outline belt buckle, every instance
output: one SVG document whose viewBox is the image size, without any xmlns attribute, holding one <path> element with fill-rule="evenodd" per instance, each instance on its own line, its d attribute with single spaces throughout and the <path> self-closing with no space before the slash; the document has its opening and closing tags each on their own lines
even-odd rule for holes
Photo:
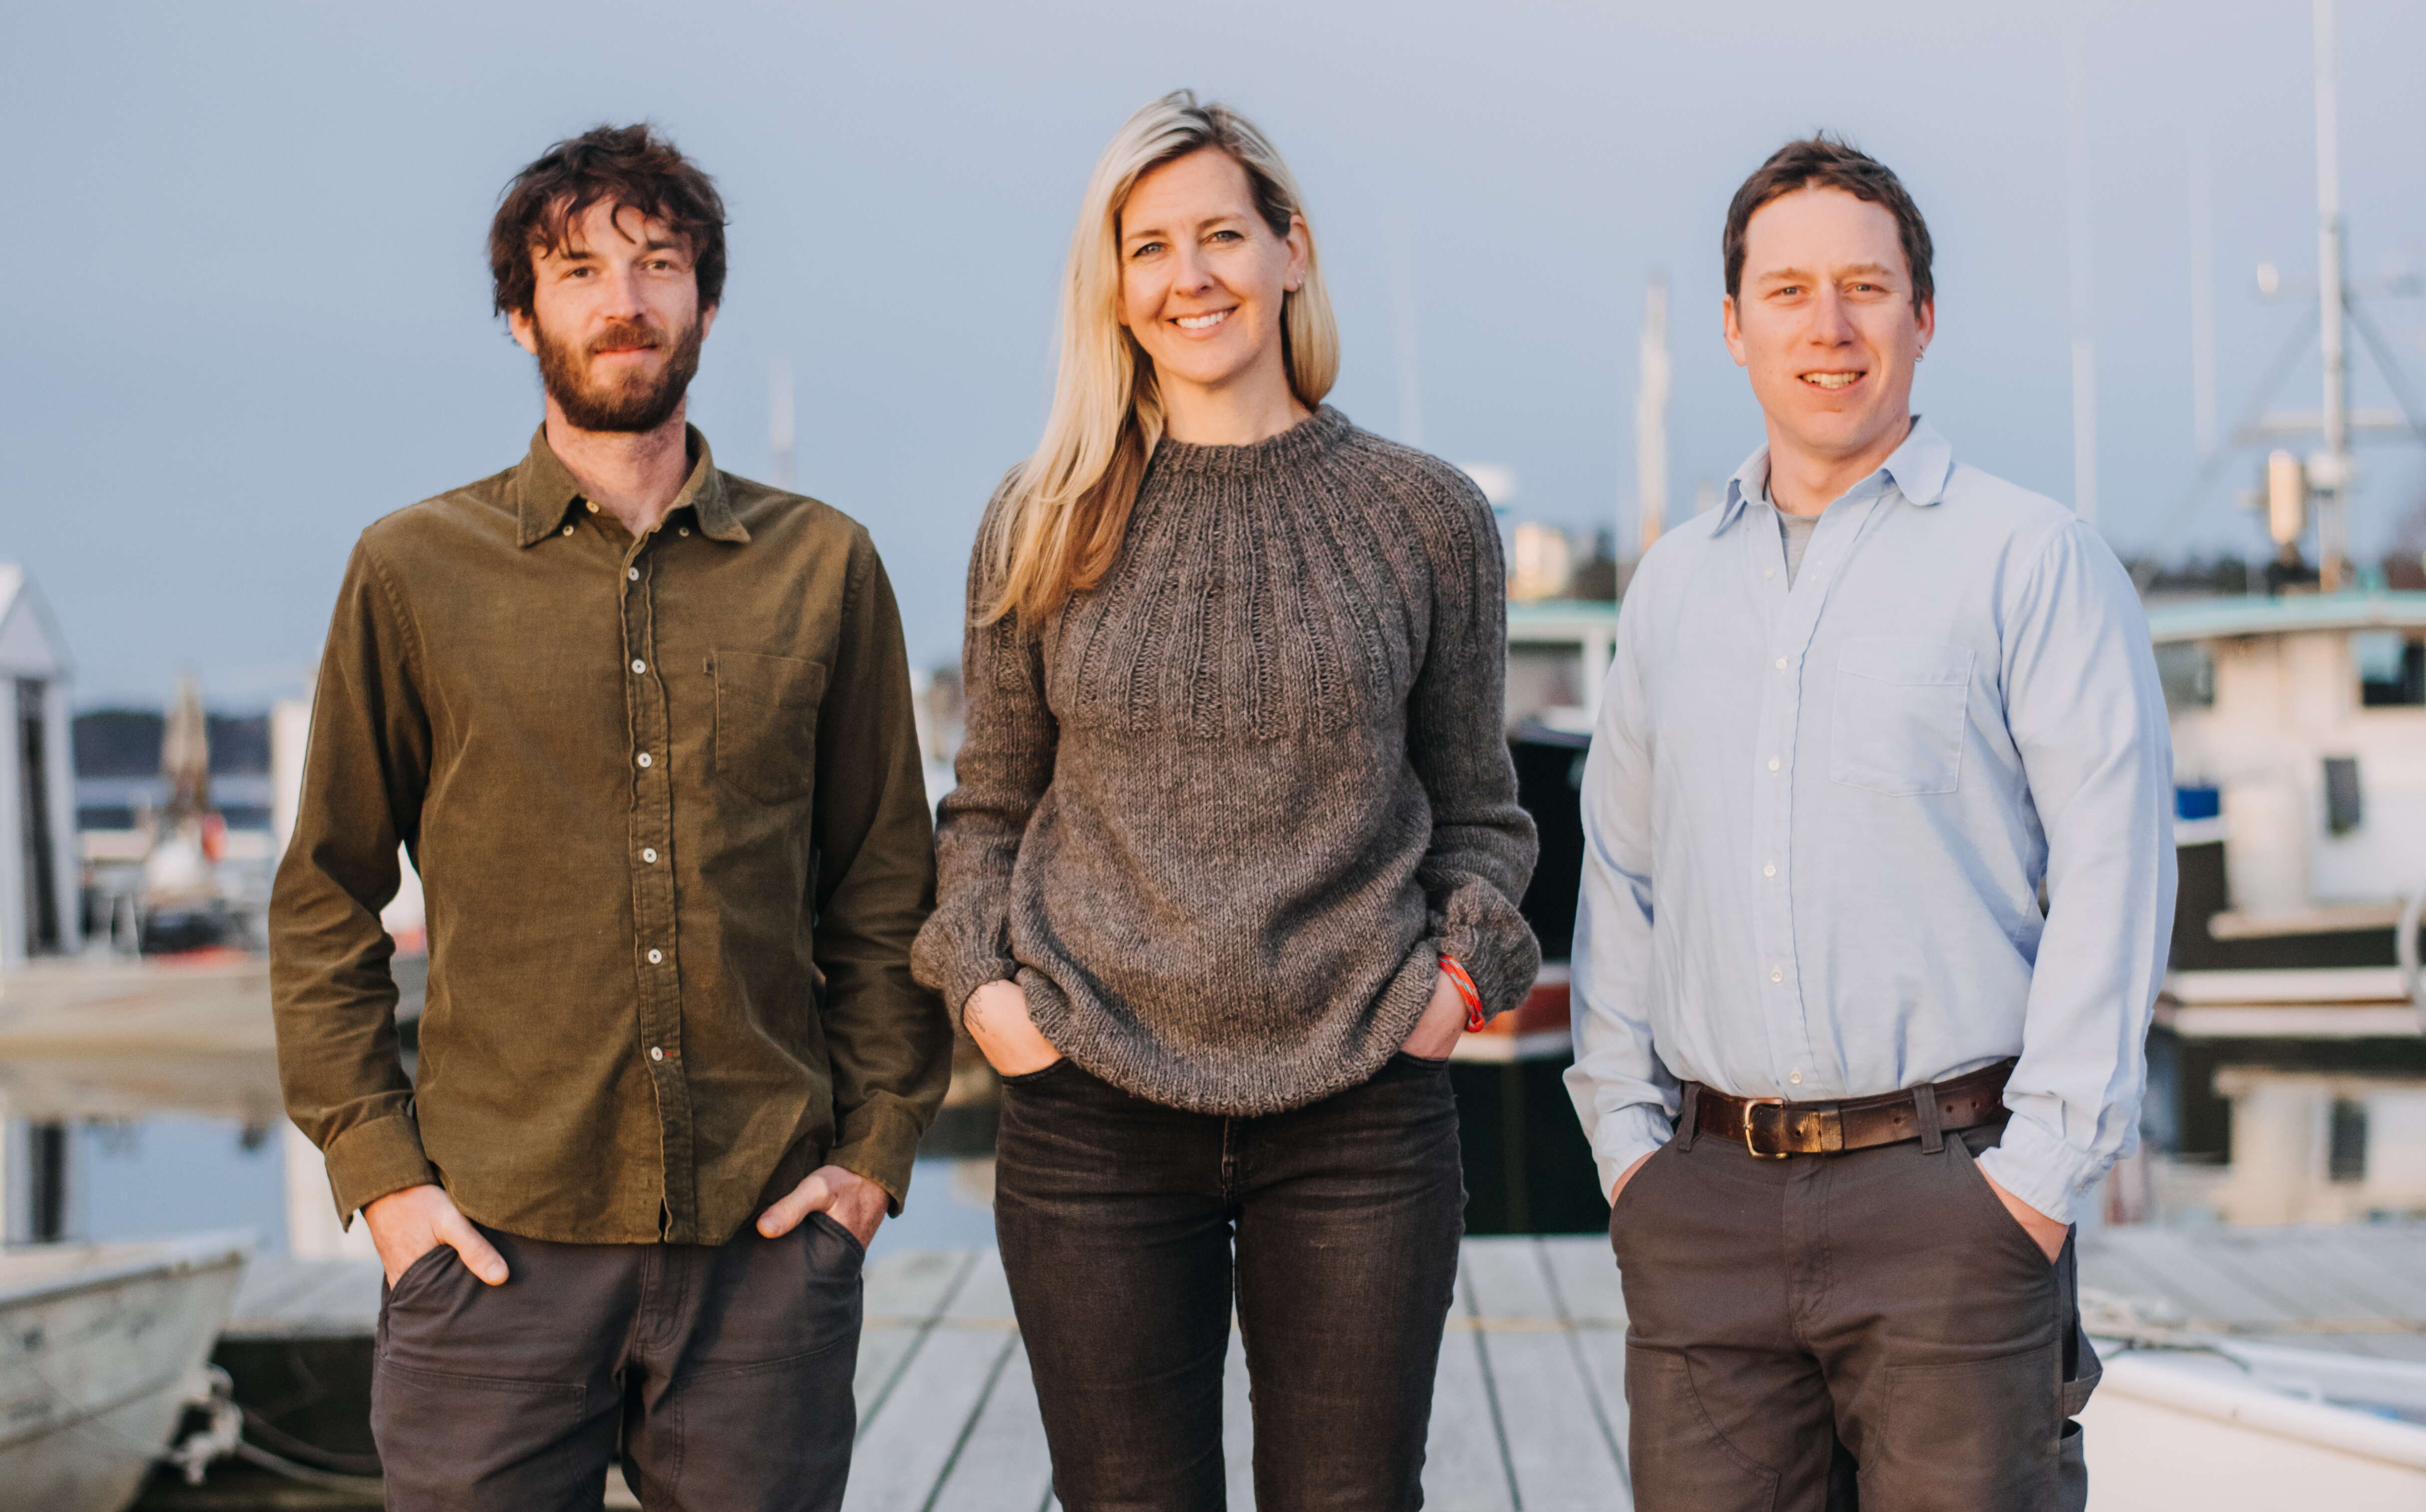
<svg viewBox="0 0 2426 1512">
<path fill-rule="evenodd" d="M 1755 1120 L 1755 1112 L 1760 1106 L 1776 1106 L 1782 1110 L 1787 1101 L 1781 1097 L 1744 1098 L 1746 1106 L 1743 1120 L 1743 1137 L 1748 1152 L 1756 1159 L 1787 1159 L 1792 1154 L 1791 1150 L 1783 1150 L 1773 1152 L 1763 1151 L 1757 1149 L 1754 1137 Z M 1781 1138 L 1786 1132 L 1781 1121 Z"/>
</svg>

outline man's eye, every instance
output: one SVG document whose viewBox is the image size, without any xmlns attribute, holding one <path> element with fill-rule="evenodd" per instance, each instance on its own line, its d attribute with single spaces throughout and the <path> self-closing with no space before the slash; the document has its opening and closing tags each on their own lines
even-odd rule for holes
<svg viewBox="0 0 2426 1512">
<path fill-rule="evenodd" d="M 1243 239 L 1237 232 L 1226 229 L 1214 233 L 1209 239 L 1217 241 L 1237 241 Z"/>
</svg>

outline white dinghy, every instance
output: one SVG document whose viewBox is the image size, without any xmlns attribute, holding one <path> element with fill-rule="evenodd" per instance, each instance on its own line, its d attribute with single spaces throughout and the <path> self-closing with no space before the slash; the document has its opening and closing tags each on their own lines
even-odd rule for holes
<svg viewBox="0 0 2426 1512">
<path fill-rule="evenodd" d="M 252 1242 L 248 1234 L 218 1234 L 139 1243 L 47 1245 L 0 1250 L 0 1512 L 120 1512 L 134 1500 L 154 1463 L 168 1451 L 185 1403 L 206 1398 L 205 1363 L 223 1323 Z"/>
</svg>

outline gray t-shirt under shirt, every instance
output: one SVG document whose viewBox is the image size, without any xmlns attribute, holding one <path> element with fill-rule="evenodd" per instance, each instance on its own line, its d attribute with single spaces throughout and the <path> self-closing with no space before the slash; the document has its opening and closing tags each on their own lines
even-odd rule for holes
<svg viewBox="0 0 2426 1512">
<path fill-rule="evenodd" d="M 1793 584 L 1820 517 L 1792 514 L 1780 509 L 1776 511 L 1785 549 L 1786 564 L 1789 588 Z"/>
</svg>

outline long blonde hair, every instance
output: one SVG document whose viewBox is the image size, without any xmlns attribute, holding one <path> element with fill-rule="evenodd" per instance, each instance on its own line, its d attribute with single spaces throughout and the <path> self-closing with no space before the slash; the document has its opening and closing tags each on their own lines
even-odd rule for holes
<svg viewBox="0 0 2426 1512">
<path fill-rule="evenodd" d="M 1200 105 L 1191 90 L 1178 90 L 1140 108 L 1120 129 L 1097 163 L 1086 190 L 1063 280 L 1058 375 L 1051 410 L 1039 446 L 1008 481 L 1009 496 L 980 544 L 988 572 L 980 623 L 1013 614 L 1031 625 L 1053 614 L 1072 594 L 1096 586 L 1117 556 L 1147 464 L 1164 432 L 1163 408 L 1151 362 L 1117 314 L 1122 288 L 1120 216 L 1138 181 L 1154 169 L 1208 146 L 1223 152 L 1245 169 L 1259 216 L 1277 235 L 1307 219 L 1294 178 L 1271 142 L 1253 125 L 1221 103 Z M 1281 320 L 1286 371 L 1293 395 L 1310 410 L 1318 406 L 1337 377 L 1338 332 L 1307 226 L 1308 256 L 1300 288 L 1284 296 Z"/>
</svg>

